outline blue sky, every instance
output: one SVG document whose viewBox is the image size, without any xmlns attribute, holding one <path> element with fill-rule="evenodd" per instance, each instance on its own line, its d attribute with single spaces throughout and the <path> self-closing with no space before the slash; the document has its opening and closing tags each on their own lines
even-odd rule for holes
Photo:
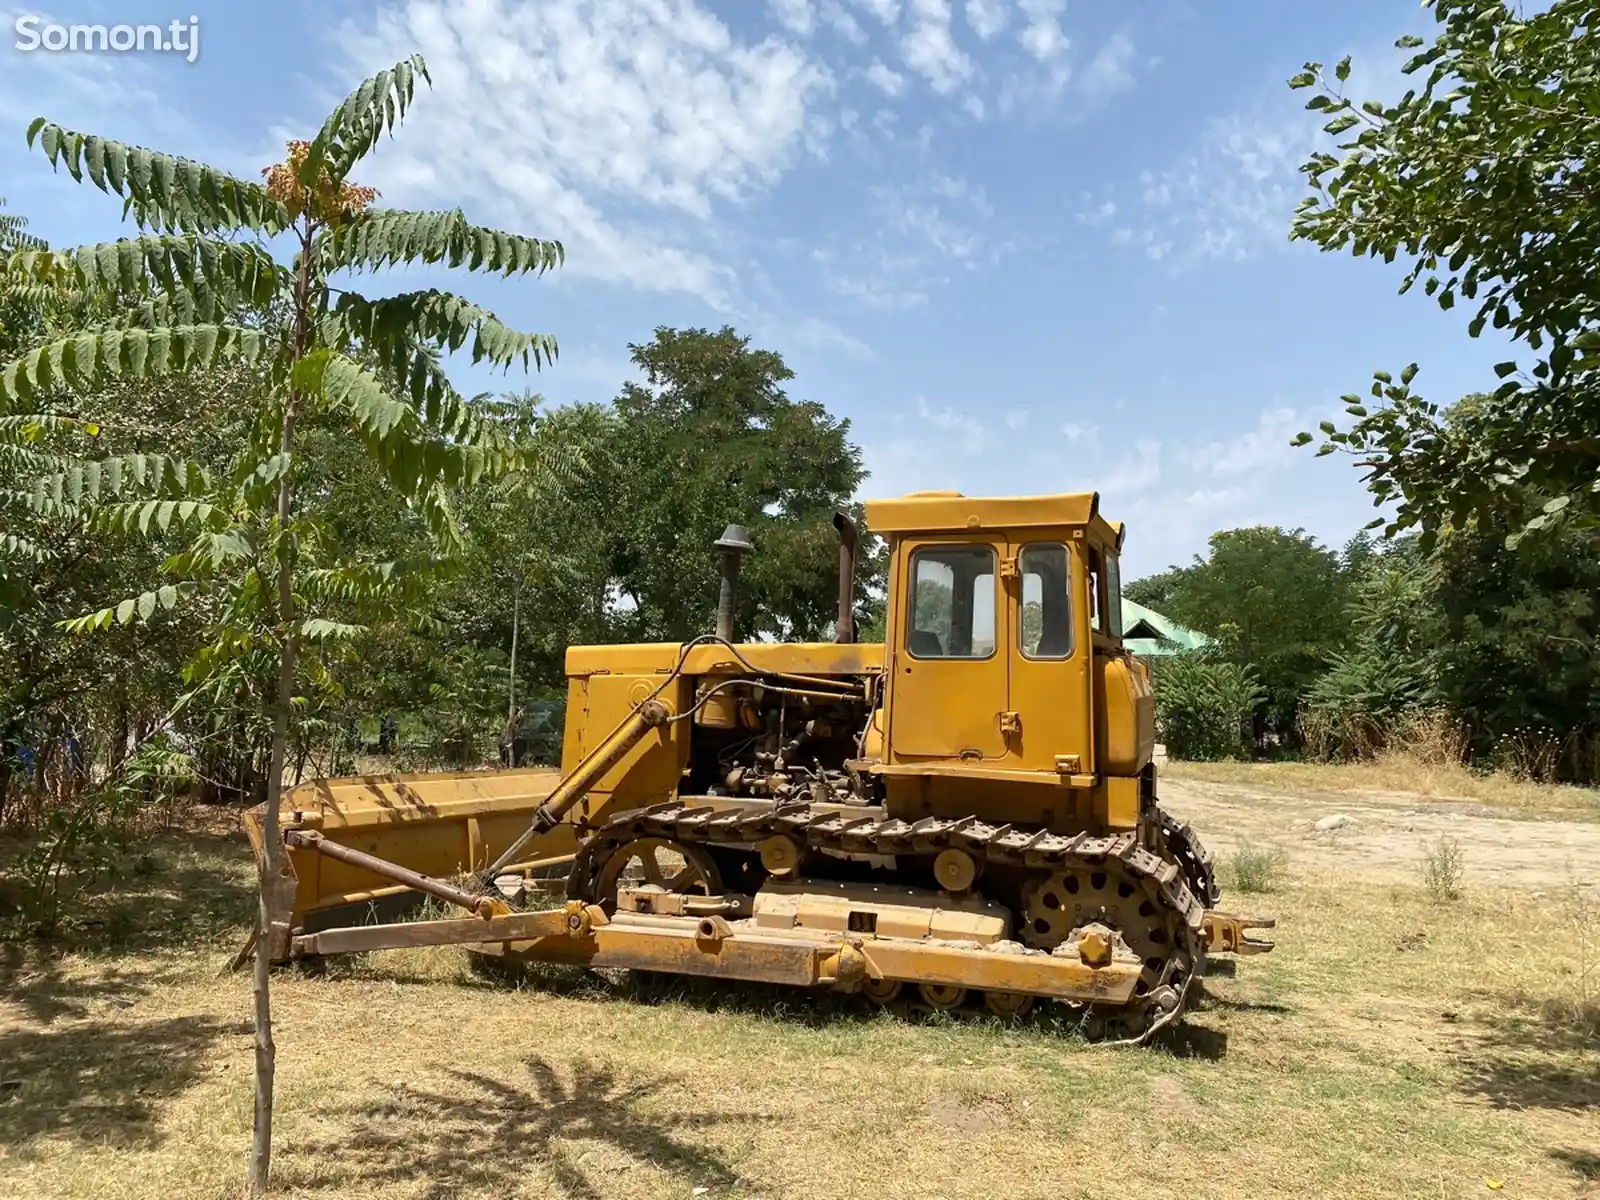
<svg viewBox="0 0 1600 1200">
<path fill-rule="evenodd" d="M 1484 387 L 1505 345 L 1468 339 L 1463 315 L 1396 292 L 1402 269 L 1288 244 L 1286 227 L 1303 190 L 1296 168 L 1318 139 L 1317 123 L 1283 82 L 1308 59 L 1356 58 L 1353 89 L 1366 96 L 1396 89 L 1399 34 L 1430 32 L 1433 19 L 1411 0 L 1356 0 L 1339 6 L 1256 2 L 996 0 L 388 0 L 381 3 L 65 3 L 34 9 L 0 0 L 0 193 L 55 245 L 117 237 L 119 204 L 50 171 L 22 137 L 32 116 L 206 160 L 253 177 L 363 77 L 417 50 L 427 57 L 436 85 L 360 174 L 397 207 L 462 206 L 474 220 L 565 242 L 567 267 L 541 280 L 456 282 L 512 324 L 558 335 L 561 361 L 531 383 L 554 403 L 610 398 L 630 373 L 626 348 L 660 325 L 732 325 L 783 355 L 797 374 L 790 392 L 849 418 L 871 473 L 865 496 L 953 486 L 971 494 L 1101 490 L 1105 512 L 1129 523 L 1125 579 L 1189 559 L 1213 530 L 1260 522 L 1303 527 L 1337 546 L 1373 514 L 1353 465 L 1287 446 L 1294 432 L 1340 413 L 1339 394 L 1362 389 L 1372 370 L 1421 363 L 1418 387 L 1441 401 Z M 28 12 L 55 22 L 199 20 L 199 55 L 17 52 L 12 23 Z M 502 386 L 463 371 L 463 387 Z"/>
</svg>

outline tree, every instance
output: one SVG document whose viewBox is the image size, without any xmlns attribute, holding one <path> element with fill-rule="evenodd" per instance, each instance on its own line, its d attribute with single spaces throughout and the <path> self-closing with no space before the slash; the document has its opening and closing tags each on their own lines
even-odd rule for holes
<svg viewBox="0 0 1600 1200">
<path fill-rule="evenodd" d="M 834 419 L 821 404 L 789 400 L 782 385 L 794 377 L 777 352 L 755 349 L 731 328 L 675 330 L 661 326 L 650 344 L 629 347 L 647 383 L 626 385 L 614 404 L 619 424 L 609 446 L 609 467 L 616 472 L 605 501 L 614 510 L 617 530 L 610 544 L 608 578 L 627 601 L 616 619 L 626 634 L 639 639 L 684 639 L 710 631 L 716 600 L 718 563 L 710 545 L 730 522 L 747 526 L 758 550 L 744 563 L 737 626 L 741 634 L 797 639 L 821 637 L 835 619 L 837 543 L 831 514 L 850 507 L 850 499 L 865 475 L 859 450 L 848 442 L 849 421 Z M 868 538 L 856 585 L 863 603 L 879 569 Z"/>
<path fill-rule="evenodd" d="M 63 285 L 105 299 L 119 316 L 95 328 L 41 345 L 0 368 L 0 411 L 63 392 L 90 399 L 111 379 L 196 373 L 230 360 L 253 368 L 265 384 L 244 445 L 224 474 L 158 455 L 132 479 L 97 462 L 58 477 L 54 487 L 96 504 L 99 528 L 115 531 L 191 531 L 192 541 L 162 564 L 170 581 L 72 622 L 84 631 L 161 619 L 190 605 L 204 620 L 209 637 L 184 671 L 197 688 L 270 667 L 275 678 L 256 957 L 256 1117 L 248 1182 L 257 1195 L 269 1185 L 274 1064 L 267 944 L 275 936 L 282 865 L 278 811 L 302 650 L 360 634 L 363 620 L 404 602 L 411 573 L 403 562 L 337 561 L 327 556 L 327 523 L 300 503 L 302 431 L 320 424 L 341 426 L 357 437 L 392 489 L 419 513 L 436 542 L 447 550 L 460 544 L 449 491 L 518 465 L 488 421 L 450 385 L 437 356 L 468 347 L 473 361 L 538 367 L 556 353 L 553 338 L 508 329 L 491 313 L 447 292 L 426 289 L 373 300 L 329 277 L 420 263 L 512 274 L 544 271 L 562 261 L 561 245 L 470 225 L 460 211 L 427 213 L 374 208 L 375 192 L 350 182 L 349 173 L 403 118 L 427 66 L 415 57 L 364 81 L 328 118 L 312 141 L 290 143 L 287 160 L 265 171 L 265 184 L 236 179 L 204 164 L 64 129 L 39 117 L 27 133 L 54 167 L 123 199 L 140 232 L 115 243 L 63 251 L 24 249 L 12 254 L 11 270 L 43 285 Z M 272 256 L 273 238 L 294 250 L 287 265 Z"/>
<path fill-rule="evenodd" d="M 1331 250 L 1411 262 L 1400 291 L 1417 283 L 1447 311 L 1460 299 L 1476 305 L 1468 330 L 1475 338 L 1488 326 L 1506 331 L 1536 355 L 1526 374 L 1512 361 L 1496 366 L 1504 384 L 1482 403 L 1451 415 L 1412 390 L 1416 364 L 1399 373 L 1375 372 L 1370 402 L 1355 394 L 1344 398 L 1354 423 L 1342 431 L 1326 421 L 1319 454 L 1343 450 L 1355 455 L 1377 503 L 1396 503 L 1389 531 L 1420 529 L 1426 547 L 1445 526 L 1463 526 L 1474 514 L 1494 514 L 1512 539 L 1561 519 L 1592 527 L 1600 508 L 1600 292 L 1592 266 L 1600 255 L 1600 185 L 1594 153 L 1600 128 L 1600 29 L 1586 0 L 1555 0 L 1532 14 L 1499 0 L 1429 0 L 1440 26 L 1431 45 L 1412 35 L 1395 45 L 1418 51 L 1403 68 L 1424 82 L 1392 104 L 1346 97 L 1350 59 L 1336 64 L 1331 81 L 1316 61 L 1289 82 L 1292 88 L 1317 88 L 1306 108 L 1323 113 L 1344 157 L 1318 151 L 1301 167 L 1312 189 L 1294 218 L 1291 236 Z"/>
<path fill-rule="evenodd" d="M 1225 660 L 1254 668 L 1265 694 L 1267 724 L 1282 731 L 1291 730 L 1301 694 L 1346 637 L 1344 572 L 1340 558 L 1300 530 L 1258 527 L 1214 533 L 1209 540 L 1209 556 L 1130 585 L 1124 590 L 1139 603 L 1150 603 L 1178 622 L 1214 637 L 1218 652 Z"/>
</svg>

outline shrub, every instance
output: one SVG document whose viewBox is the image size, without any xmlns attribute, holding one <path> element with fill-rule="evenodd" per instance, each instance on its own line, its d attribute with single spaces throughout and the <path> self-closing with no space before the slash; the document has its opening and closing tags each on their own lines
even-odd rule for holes
<svg viewBox="0 0 1600 1200">
<path fill-rule="evenodd" d="M 1462 851 L 1459 842 L 1447 836 L 1443 836 L 1427 847 L 1422 867 L 1422 879 L 1424 888 L 1436 903 L 1445 903 L 1458 898 L 1464 874 Z"/>
<path fill-rule="evenodd" d="M 1250 720 L 1266 694 L 1253 670 L 1239 664 L 1221 661 L 1203 654 L 1188 653 L 1165 658 L 1153 670 L 1158 727 L 1170 757 L 1198 761 L 1216 761 L 1246 757 L 1252 741 Z"/>
<path fill-rule="evenodd" d="M 1242 840 L 1227 860 L 1234 888 L 1243 893 L 1263 893 L 1273 890 L 1278 873 L 1283 863 L 1283 856 L 1277 849 L 1257 847 Z"/>
</svg>

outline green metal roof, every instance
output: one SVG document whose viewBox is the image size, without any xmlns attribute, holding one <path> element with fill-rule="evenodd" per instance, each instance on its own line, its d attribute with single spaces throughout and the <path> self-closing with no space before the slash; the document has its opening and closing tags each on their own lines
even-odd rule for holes
<svg viewBox="0 0 1600 1200">
<path fill-rule="evenodd" d="M 1183 627 L 1165 616 L 1125 598 L 1121 600 L 1124 647 L 1136 656 L 1164 656 L 1202 648 L 1210 643 L 1210 638 L 1203 634 Z"/>
</svg>

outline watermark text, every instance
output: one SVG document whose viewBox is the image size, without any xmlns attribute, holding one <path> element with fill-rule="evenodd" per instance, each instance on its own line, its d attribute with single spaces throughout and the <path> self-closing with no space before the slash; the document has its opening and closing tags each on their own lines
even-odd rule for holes
<svg viewBox="0 0 1600 1200">
<path fill-rule="evenodd" d="M 63 24 L 52 22 L 39 15 L 22 15 L 14 21 L 15 49 L 24 52 L 128 53 L 133 52 L 182 53 L 190 64 L 196 61 L 200 44 L 199 17 L 192 14 L 187 20 L 175 19 L 164 25 L 152 24 Z"/>
</svg>

